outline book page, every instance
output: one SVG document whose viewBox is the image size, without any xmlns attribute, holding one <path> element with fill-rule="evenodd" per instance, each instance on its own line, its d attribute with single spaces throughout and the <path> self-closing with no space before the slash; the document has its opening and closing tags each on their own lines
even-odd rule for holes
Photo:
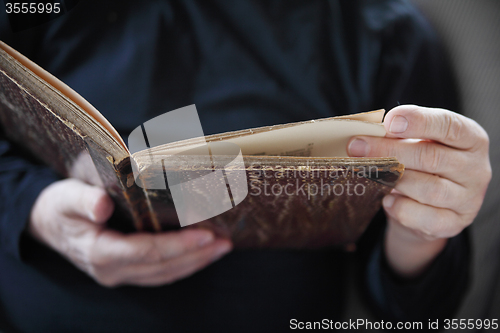
<svg viewBox="0 0 500 333">
<path fill-rule="evenodd" d="M 385 113 L 385 109 L 381 109 L 373 111 L 353 114 L 333 117 L 333 119 L 346 119 L 362 121 L 374 123 L 382 123 L 383 118 Z"/>
<path fill-rule="evenodd" d="M 348 157 L 346 149 L 347 144 L 350 138 L 357 135 L 363 135 L 383 137 L 386 133 L 384 125 L 346 119 L 312 122 L 291 127 L 284 128 L 258 133 L 253 135 L 224 140 L 238 145 L 244 155 L 299 156 L 322 157 Z"/>
<path fill-rule="evenodd" d="M 346 147 L 350 138 L 357 135 L 363 135 L 383 137 L 386 133 L 381 121 L 385 110 L 378 110 L 372 112 L 294 123 L 250 129 L 213 135 L 205 137 L 206 142 L 230 142 L 238 145 L 243 155 L 270 156 L 296 156 L 319 157 L 348 157 Z M 148 162 L 150 153 L 156 156 L 165 156 L 181 154 L 185 151 L 206 144 L 202 137 L 191 139 L 160 146 L 133 154 L 134 158 L 139 165 L 145 166 Z"/>
</svg>

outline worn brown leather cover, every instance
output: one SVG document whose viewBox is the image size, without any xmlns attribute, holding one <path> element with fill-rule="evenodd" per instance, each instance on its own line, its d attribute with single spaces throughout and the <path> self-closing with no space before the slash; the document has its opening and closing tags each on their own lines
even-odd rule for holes
<svg viewBox="0 0 500 333">
<path fill-rule="evenodd" d="M 383 196 L 389 193 L 403 173 L 403 167 L 395 158 L 320 158 L 302 157 L 244 156 L 248 190 L 248 196 L 236 207 L 209 220 L 194 224 L 189 228 L 207 228 L 213 230 L 220 236 L 232 238 L 237 246 L 247 248 L 264 247 L 309 248 L 346 245 L 355 242 L 366 228 L 376 212 L 380 209 Z M 147 190 L 148 196 L 153 208 L 154 217 L 163 230 L 178 228 L 179 223 L 174 208 L 172 198 L 168 190 Z M 151 165 L 143 177 L 148 178 L 148 173 L 152 176 L 162 171 Z M 205 169 L 198 164 L 192 163 L 196 170 Z M 175 169 L 175 165 L 166 164 L 166 168 Z M 206 188 L 199 190 L 210 195 Z"/>
<path fill-rule="evenodd" d="M 381 205 L 381 198 L 391 190 L 403 172 L 403 166 L 394 158 L 365 159 L 361 158 L 328 158 L 253 156 L 244 156 L 249 194 L 244 201 L 232 209 L 207 221 L 201 222 L 187 227 L 212 229 L 218 236 L 232 238 L 236 247 L 257 248 L 269 247 L 278 248 L 310 248 L 337 245 L 345 245 L 353 242 L 359 237 Z M 149 231 L 170 230 L 180 228 L 169 191 L 143 189 L 136 185 L 132 171 L 130 157 L 118 159 L 85 133 L 84 124 L 65 118 L 66 109 L 76 108 L 65 96 L 18 63 L 0 48 L 0 119 L 3 129 L 10 139 L 24 146 L 41 160 L 65 177 L 77 177 L 89 183 L 103 186 L 114 199 L 118 208 L 129 218 L 122 223 L 131 223 L 136 230 Z M 358 185 L 358 193 L 363 186 L 365 192 L 361 195 L 335 195 L 332 189 L 335 185 L 345 185 L 349 182 L 352 191 Z M 264 189 L 266 181 L 271 185 L 288 186 L 288 191 L 297 195 L 266 195 Z M 314 194 L 309 188 L 314 184 L 320 187 L 328 183 L 332 191 Z M 370 176 L 358 177 L 363 168 L 372 167 Z M 144 173 L 154 174 L 159 171 L 153 166 Z M 199 169 L 212 167 L 197 164 L 193 160 L 193 166 Z M 176 165 L 166 165 L 175 170 Z M 93 170 L 91 159 L 98 173 Z M 260 187 L 261 195 L 255 195 Z M 289 172 L 285 178 L 281 173 Z M 258 171 L 266 169 L 266 174 Z"/>
</svg>

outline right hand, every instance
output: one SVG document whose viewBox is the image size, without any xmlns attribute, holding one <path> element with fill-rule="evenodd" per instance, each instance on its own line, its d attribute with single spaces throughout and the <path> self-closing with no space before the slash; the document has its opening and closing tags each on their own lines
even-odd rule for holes
<svg viewBox="0 0 500 333">
<path fill-rule="evenodd" d="M 193 230 L 187 229 L 179 231 L 154 234 L 148 233 L 140 233 L 124 234 L 110 229 L 105 226 L 114 209 L 114 203 L 103 189 L 71 178 L 53 183 L 42 191 L 36 201 L 31 212 L 28 230 L 32 236 L 62 254 L 71 262 L 89 275 L 102 285 L 110 287 L 126 284 L 146 286 L 154 286 L 171 283 L 190 275 L 220 258 L 231 250 L 232 246 L 230 241 L 223 239 L 215 239 L 213 234 L 207 230 Z"/>
</svg>

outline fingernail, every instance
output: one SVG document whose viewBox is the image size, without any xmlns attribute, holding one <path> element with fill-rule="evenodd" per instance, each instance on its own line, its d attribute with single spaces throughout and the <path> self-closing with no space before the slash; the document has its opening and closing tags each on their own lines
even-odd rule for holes
<svg viewBox="0 0 500 333">
<path fill-rule="evenodd" d="M 218 248 L 216 252 L 215 251 L 214 260 L 215 260 L 219 259 L 230 251 L 231 251 L 231 247 L 232 246 L 226 245 Z"/>
<path fill-rule="evenodd" d="M 392 207 L 393 204 L 395 200 L 395 196 L 391 195 L 387 195 L 383 198 L 383 202 L 382 202 L 384 207 L 388 208 Z"/>
<path fill-rule="evenodd" d="M 351 142 L 348 148 L 349 152 L 350 155 L 356 157 L 362 157 L 367 155 L 368 153 L 369 147 L 368 143 L 364 140 L 357 138 Z"/>
<path fill-rule="evenodd" d="M 96 220 L 95 212 L 96 208 L 97 202 L 95 201 L 88 210 L 87 212 L 89 220 L 93 222 Z"/>
<path fill-rule="evenodd" d="M 215 260 L 216 260 L 222 256 L 230 252 L 231 248 L 232 248 L 231 245 L 227 244 L 225 244 L 217 248 L 214 255 Z"/>
<path fill-rule="evenodd" d="M 94 212 L 96 208 L 97 200 L 95 197 L 92 197 L 85 200 L 79 201 L 83 203 L 83 207 L 85 210 L 86 211 L 81 213 L 86 213 L 87 216 L 90 221 L 94 221 L 95 219 L 95 212 Z"/>
<path fill-rule="evenodd" d="M 209 243 L 213 242 L 214 238 L 212 234 L 207 234 L 203 236 L 198 240 L 198 246 L 201 247 L 202 247 L 209 244 Z"/>
<path fill-rule="evenodd" d="M 389 130 L 392 133 L 401 133 L 405 132 L 408 126 L 408 122 L 406 118 L 398 115 L 399 116 L 395 116 L 392 120 Z"/>
</svg>

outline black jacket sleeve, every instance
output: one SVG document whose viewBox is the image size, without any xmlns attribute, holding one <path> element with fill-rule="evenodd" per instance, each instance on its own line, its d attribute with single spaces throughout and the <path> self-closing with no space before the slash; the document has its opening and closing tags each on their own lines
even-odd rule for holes
<svg viewBox="0 0 500 333">
<path fill-rule="evenodd" d="M 18 146 L 8 141 L 0 134 L 0 196 L 2 199 L 0 202 L 0 250 L 20 259 L 20 245 L 21 236 L 28 222 L 31 209 L 40 192 L 47 186 L 58 179 L 58 176 L 50 169 L 37 163 L 26 153 Z"/>
<path fill-rule="evenodd" d="M 385 298 L 378 299 L 381 308 L 393 314 L 393 319 L 400 318 L 405 321 L 416 320 L 423 322 L 428 320 L 440 319 L 441 325 L 444 319 L 449 319 L 453 317 L 467 289 L 470 267 L 470 254 L 467 233 L 463 233 L 449 240 L 447 246 L 424 275 L 414 280 L 406 281 L 401 279 L 392 272 L 385 260 L 381 246 L 376 249 L 371 260 L 372 266 L 368 266 L 368 274 L 379 277 L 378 285 L 372 280 L 373 287 L 377 287 L 384 292 Z"/>
<path fill-rule="evenodd" d="M 394 322 L 399 321 L 403 322 L 418 321 L 426 325 L 429 320 L 439 319 L 441 326 L 444 319 L 452 319 L 467 289 L 470 269 L 470 252 L 468 236 L 467 232 L 463 232 L 457 236 L 450 239 L 445 248 L 433 262 L 424 274 L 414 279 L 402 279 L 392 271 L 386 260 L 383 249 L 384 230 L 378 233 L 376 244 L 370 254 L 363 274 L 370 299 L 370 302 L 378 317 Z"/>
</svg>

